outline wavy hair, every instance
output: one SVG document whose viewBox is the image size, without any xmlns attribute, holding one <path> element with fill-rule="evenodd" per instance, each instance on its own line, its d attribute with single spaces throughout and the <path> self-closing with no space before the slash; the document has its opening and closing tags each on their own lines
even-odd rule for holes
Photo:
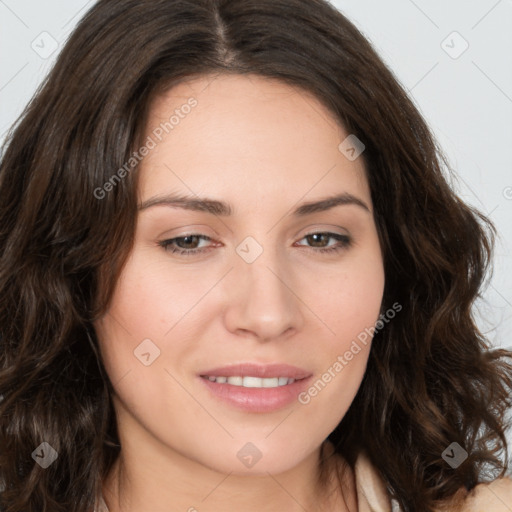
<svg viewBox="0 0 512 512">
<path fill-rule="evenodd" d="M 490 262 L 495 231 L 489 219 L 460 200 L 449 187 L 445 172 L 447 163 L 422 117 L 397 80 L 364 37 L 339 11 L 323 0 L 99 0 L 82 19 L 63 48 L 57 62 L 9 134 L 2 152 L 0 167 L 0 391 L 0 509 L 4 512 L 91 512 L 100 493 L 102 482 L 121 450 L 111 398 L 113 389 L 101 360 L 93 323 L 107 308 L 116 280 L 132 246 L 137 212 L 137 172 L 130 172 L 100 200 L 97 192 L 140 146 L 149 107 L 153 98 L 187 77 L 224 73 L 255 74 L 276 79 L 311 93 L 329 109 L 342 126 L 365 143 L 364 159 L 384 261 L 386 280 L 382 308 L 398 301 L 404 309 L 374 336 L 365 377 L 347 414 L 328 438 L 352 467 L 358 454 L 364 449 L 404 512 L 429 512 L 452 501 L 462 487 L 469 491 L 479 483 L 503 475 L 508 462 L 505 411 L 511 406 L 512 352 L 492 349 L 475 324 L 471 309 L 482 288 Z M 442 452 L 455 441 L 469 453 L 466 461 L 454 470 L 442 459 Z M 59 454 L 55 462 L 43 470 L 30 454 L 45 441 Z"/>
</svg>

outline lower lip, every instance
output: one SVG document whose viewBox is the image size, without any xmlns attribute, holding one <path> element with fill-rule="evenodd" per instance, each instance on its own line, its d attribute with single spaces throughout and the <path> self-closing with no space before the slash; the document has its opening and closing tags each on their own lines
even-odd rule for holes
<svg viewBox="0 0 512 512">
<path fill-rule="evenodd" d="M 248 388 L 241 386 L 237 386 L 226 383 L 221 383 L 213 382 L 203 377 L 199 377 L 202 382 L 206 385 L 212 394 L 226 403 L 239 409 L 250 412 L 272 412 L 281 409 L 298 400 L 298 395 L 306 388 L 311 377 L 305 378 L 284 386 L 280 386 L 273 388 Z"/>
</svg>

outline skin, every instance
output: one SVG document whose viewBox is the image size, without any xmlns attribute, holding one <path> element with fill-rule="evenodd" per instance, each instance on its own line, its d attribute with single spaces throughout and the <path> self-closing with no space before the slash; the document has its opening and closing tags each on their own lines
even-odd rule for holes
<svg viewBox="0 0 512 512">
<path fill-rule="evenodd" d="M 306 406 L 296 402 L 277 411 L 260 413 L 242 411 L 215 398 L 197 376 L 199 371 L 240 362 L 288 363 L 311 371 L 315 382 L 349 347 L 358 334 L 378 320 L 384 287 L 384 270 L 363 158 L 349 161 L 337 147 L 348 135 L 314 96 L 283 83 L 254 75 L 202 76 L 176 86 L 153 102 L 147 124 L 147 136 L 192 96 L 199 103 L 144 157 L 139 172 L 139 204 L 157 196 L 174 193 L 212 198 L 229 203 L 234 213 L 228 217 L 163 205 L 148 207 L 139 212 L 134 245 L 119 279 L 108 311 L 96 325 L 103 361 L 115 389 L 114 404 L 123 451 L 104 485 L 104 496 L 111 512 L 145 510 L 157 512 L 239 510 L 252 511 L 357 509 L 353 475 L 340 456 L 328 459 L 328 480 L 319 481 L 319 447 L 348 410 L 365 373 L 370 342 Z M 369 207 L 348 204 L 300 217 L 289 214 L 297 206 L 341 193 L 352 193 Z M 211 240 L 181 241 L 181 248 L 208 248 L 205 252 L 190 256 L 177 255 L 160 246 L 158 242 L 194 233 L 209 236 Z M 134 356 L 134 349 L 147 338 L 159 348 L 161 354 L 147 367 Z M 236 251 L 237 246 L 250 235 L 264 251 L 253 263 L 247 263 Z M 340 245 L 335 238 L 312 239 L 306 235 L 327 232 L 350 236 L 352 245 L 330 253 L 319 253 L 320 247 Z M 261 452 L 261 458 L 251 469 L 244 466 L 236 454 L 249 441 Z"/>
</svg>

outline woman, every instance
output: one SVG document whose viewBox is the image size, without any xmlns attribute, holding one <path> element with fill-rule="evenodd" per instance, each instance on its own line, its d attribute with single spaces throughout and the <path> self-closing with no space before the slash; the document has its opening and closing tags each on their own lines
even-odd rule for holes
<svg viewBox="0 0 512 512">
<path fill-rule="evenodd" d="M 10 136 L 0 170 L 0 322 L 2 339 L 0 451 L 1 509 L 6 511 L 259 510 L 391 511 L 478 510 L 505 511 L 512 495 L 511 480 L 504 477 L 506 463 L 505 412 L 510 405 L 511 353 L 490 348 L 471 318 L 471 307 L 483 281 L 492 250 L 491 222 L 456 198 L 441 173 L 442 158 L 424 121 L 367 41 L 339 12 L 323 1 L 229 1 L 100 0 L 77 26 L 45 83 Z"/>
</svg>

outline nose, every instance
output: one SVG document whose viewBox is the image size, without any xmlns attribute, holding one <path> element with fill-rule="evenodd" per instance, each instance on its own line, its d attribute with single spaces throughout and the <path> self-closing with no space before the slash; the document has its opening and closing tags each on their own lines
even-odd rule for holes
<svg viewBox="0 0 512 512">
<path fill-rule="evenodd" d="M 298 285 L 291 272 L 284 269 L 287 264 L 265 250 L 255 262 L 247 263 L 241 259 L 235 263 L 235 267 L 230 274 L 230 281 L 226 285 L 228 297 L 228 305 L 224 319 L 226 327 L 229 331 L 240 335 L 253 337 L 259 341 L 269 341 L 288 336 L 302 327 L 304 320 L 301 308 L 300 293 Z"/>
</svg>

